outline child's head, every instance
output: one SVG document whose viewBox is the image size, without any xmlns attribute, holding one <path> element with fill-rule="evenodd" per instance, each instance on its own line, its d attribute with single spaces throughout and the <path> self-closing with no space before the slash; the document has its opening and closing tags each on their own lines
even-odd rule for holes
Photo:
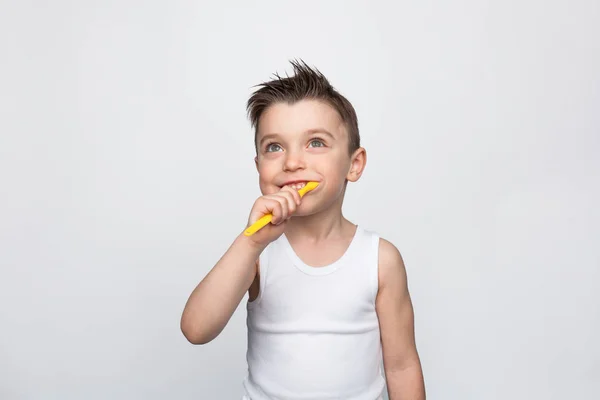
<svg viewBox="0 0 600 400">
<path fill-rule="evenodd" d="M 259 89 L 250 98 L 247 105 L 248 113 L 255 132 L 256 164 L 259 174 L 261 191 L 265 194 L 275 193 L 290 182 L 315 180 L 321 183 L 307 198 L 296 215 L 308 215 L 328 207 L 337 202 L 341 206 L 347 181 L 359 180 L 366 162 L 366 152 L 361 146 L 356 112 L 348 100 L 334 89 L 328 81 L 318 70 L 312 69 L 302 62 L 293 62 L 294 76 L 282 78 L 275 74 L 276 79 L 259 85 Z"/>
</svg>

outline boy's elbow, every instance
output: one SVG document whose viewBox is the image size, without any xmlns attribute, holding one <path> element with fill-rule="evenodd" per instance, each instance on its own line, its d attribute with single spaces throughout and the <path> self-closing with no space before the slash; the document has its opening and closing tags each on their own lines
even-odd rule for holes
<svg viewBox="0 0 600 400">
<path fill-rule="evenodd" d="M 208 343 L 214 339 L 214 337 L 211 337 L 204 332 L 196 325 L 190 323 L 182 318 L 180 326 L 181 331 L 184 336 L 191 344 L 198 345 L 203 345 Z"/>
<path fill-rule="evenodd" d="M 188 341 L 190 343 L 194 345 L 203 345 L 208 343 L 212 340 L 199 337 L 198 337 L 187 335 L 184 332 L 184 335 Z"/>
<path fill-rule="evenodd" d="M 188 341 L 190 343 L 194 345 L 202 345 L 206 344 L 211 341 L 201 336 L 201 335 L 191 333 L 191 332 L 182 329 L 182 332 L 184 336 Z"/>
</svg>

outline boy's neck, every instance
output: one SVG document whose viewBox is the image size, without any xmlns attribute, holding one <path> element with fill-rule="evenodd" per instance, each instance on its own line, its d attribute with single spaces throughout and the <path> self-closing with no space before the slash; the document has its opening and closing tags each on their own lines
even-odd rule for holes
<svg viewBox="0 0 600 400">
<path fill-rule="evenodd" d="M 289 220 L 285 232 L 286 237 L 293 243 L 298 239 L 315 243 L 347 236 L 349 233 L 354 231 L 355 226 L 342 215 L 341 205 L 335 205 L 327 210 L 308 216 L 298 217 L 294 217 Z"/>
</svg>

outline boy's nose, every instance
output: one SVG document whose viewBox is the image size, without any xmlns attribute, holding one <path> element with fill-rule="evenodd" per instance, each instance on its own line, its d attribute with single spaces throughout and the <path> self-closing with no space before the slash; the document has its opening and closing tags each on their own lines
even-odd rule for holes
<svg viewBox="0 0 600 400">
<path fill-rule="evenodd" d="M 299 169 L 305 169 L 305 161 L 301 154 L 296 153 L 292 152 L 287 152 L 283 167 L 284 171 L 293 171 Z"/>
</svg>

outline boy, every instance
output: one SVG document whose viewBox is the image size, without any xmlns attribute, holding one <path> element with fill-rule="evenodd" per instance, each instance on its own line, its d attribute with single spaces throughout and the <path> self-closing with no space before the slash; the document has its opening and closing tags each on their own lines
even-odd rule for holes
<svg viewBox="0 0 600 400">
<path fill-rule="evenodd" d="M 394 245 L 374 233 L 352 223 L 342 216 L 342 205 L 348 181 L 356 182 L 366 166 L 366 150 L 361 147 L 356 114 L 348 100 L 336 91 L 322 74 L 301 62 L 292 62 L 295 75 L 263 83 L 248 101 L 248 112 L 255 132 L 256 164 L 262 196 L 256 200 L 249 215 L 248 227 L 266 213 L 273 213 L 272 222 L 251 236 L 239 234 L 223 256 L 190 295 L 182 315 L 181 328 L 186 338 L 193 344 L 207 344 L 221 332 L 244 296 L 248 291 L 248 375 L 244 381 L 245 400 L 290 399 L 313 399 L 374 400 L 383 399 L 386 383 L 390 400 L 425 400 L 425 393 L 420 360 L 415 346 L 413 314 L 402 257 Z M 320 184 L 301 198 L 297 191 L 309 180 Z"/>
</svg>

